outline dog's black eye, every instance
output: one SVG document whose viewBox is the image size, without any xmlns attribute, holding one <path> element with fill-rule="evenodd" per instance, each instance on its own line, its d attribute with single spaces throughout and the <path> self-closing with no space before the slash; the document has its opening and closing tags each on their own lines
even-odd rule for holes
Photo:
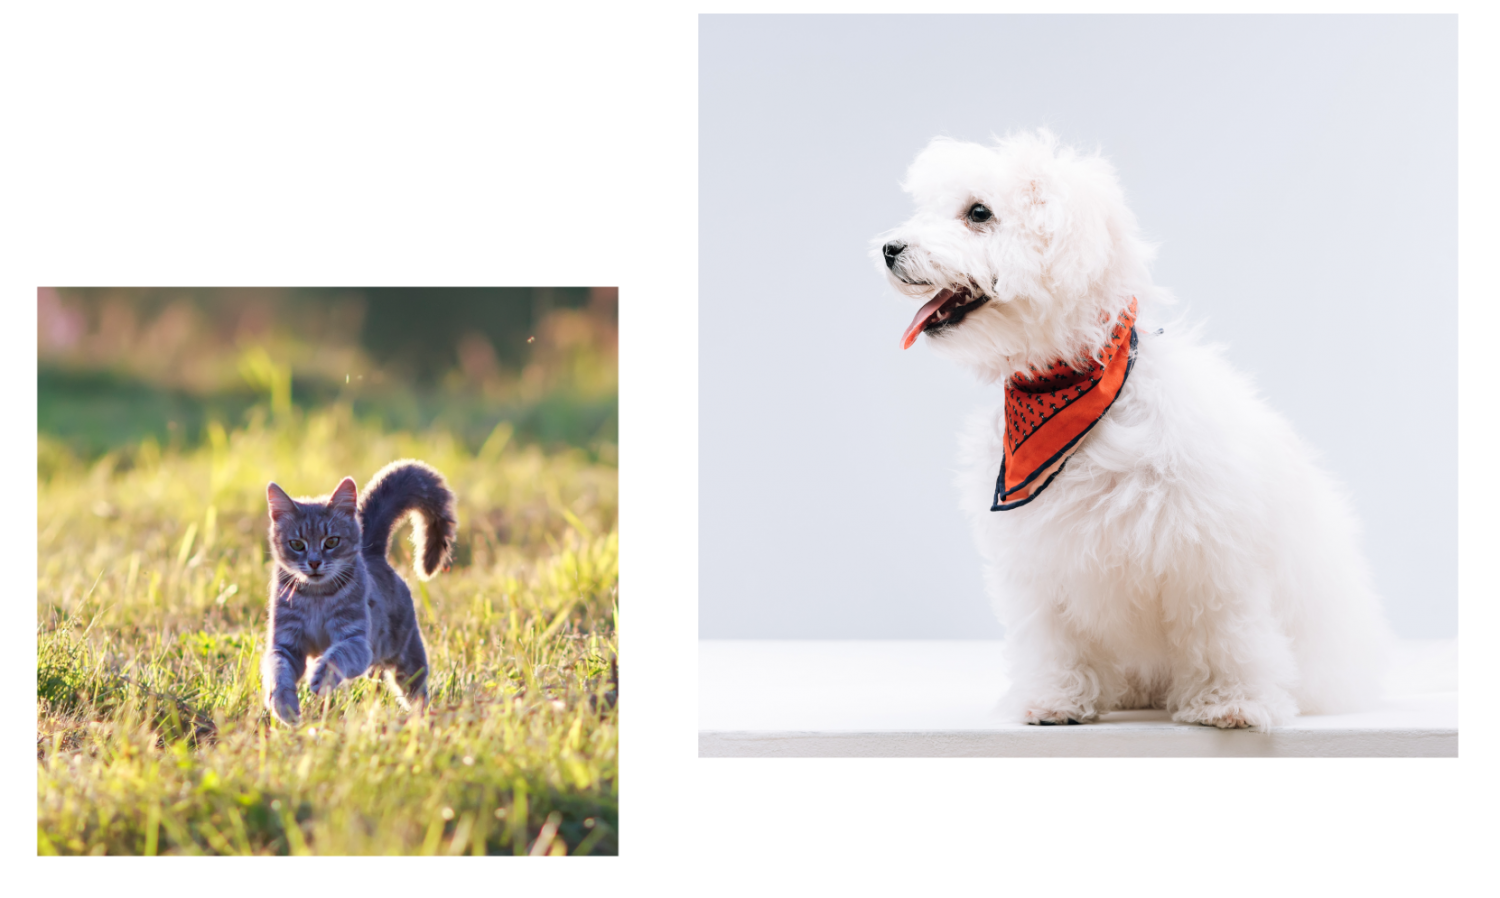
<svg viewBox="0 0 1500 898">
<path fill-rule="evenodd" d="M 982 204 L 976 203 L 967 211 L 967 218 L 972 222 L 978 223 L 987 221 L 992 218 L 993 213 L 987 207 Z"/>
</svg>

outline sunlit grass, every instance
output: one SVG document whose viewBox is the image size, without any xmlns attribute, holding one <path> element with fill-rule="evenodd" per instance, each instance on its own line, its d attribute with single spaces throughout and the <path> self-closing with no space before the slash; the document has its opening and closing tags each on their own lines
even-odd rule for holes
<svg viewBox="0 0 1500 898">
<path fill-rule="evenodd" d="M 38 851 L 69 854 L 614 853 L 617 849 L 617 472 L 596 453 L 518 445 L 508 424 L 498 426 L 476 451 L 449 431 L 389 432 L 357 420 L 344 403 L 310 413 L 269 403 L 252 411 L 244 427 L 208 426 L 206 442 L 193 449 L 164 449 L 152 439 L 82 462 L 62 442 L 39 436 L 38 711 Z M 403 456 L 423 459 L 444 473 L 458 497 L 460 532 L 456 566 L 427 584 L 410 577 L 409 547 L 400 540 L 395 562 L 413 588 L 432 666 L 430 713 L 410 719 L 376 683 L 363 680 L 340 690 L 326 706 L 303 693 L 304 720 L 296 729 L 273 724 L 261 708 L 258 666 L 264 640 L 267 564 L 264 486 L 272 478 L 294 494 L 326 493 L 346 474 L 362 484 L 383 464 Z"/>
</svg>

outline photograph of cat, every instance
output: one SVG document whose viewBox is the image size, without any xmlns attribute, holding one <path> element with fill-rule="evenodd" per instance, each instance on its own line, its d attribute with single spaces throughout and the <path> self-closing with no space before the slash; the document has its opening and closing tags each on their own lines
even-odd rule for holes
<svg viewBox="0 0 1500 898">
<path fill-rule="evenodd" d="M 367 485 L 361 501 L 353 479 L 346 477 L 327 498 L 294 500 L 273 481 L 267 488 L 272 556 L 276 565 L 270 586 L 268 648 L 261 668 L 266 706 L 283 723 L 296 724 L 300 717 L 296 687 L 310 661 L 309 688 L 316 695 L 328 695 L 341 684 L 364 673 L 376 680 L 382 673 L 401 706 L 426 706 L 428 661 L 409 587 L 386 558 L 394 526 L 409 514 L 413 519 L 414 572 L 424 581 L 451 565 L 457 525 L 453 496 L 440 473 L 421 461 L 405 460 L 386 465 Z"/>
</svg>

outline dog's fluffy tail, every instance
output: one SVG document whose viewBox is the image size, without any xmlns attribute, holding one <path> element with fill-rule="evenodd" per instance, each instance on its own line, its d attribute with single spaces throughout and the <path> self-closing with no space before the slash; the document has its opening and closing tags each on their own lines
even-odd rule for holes
<svg viewBox="0 0 1500 898">
<path fill-rule="evenodd" d="M 429 580 L 438 570 L 451 568 L 457 524 L 454 496 L 441 474 L 425 463 L 414 460 L 399 460 L 388 465 L 378 472 L 366 486 L 361 496 L 358 513 L 362 531 L 362 551 L 367 561 L 388 564 L 386 557 L 392 532 L 403 517 L 410 514 L 414 516 L 413 541 L 416 572 L 420 579 Z"/>
</svg>

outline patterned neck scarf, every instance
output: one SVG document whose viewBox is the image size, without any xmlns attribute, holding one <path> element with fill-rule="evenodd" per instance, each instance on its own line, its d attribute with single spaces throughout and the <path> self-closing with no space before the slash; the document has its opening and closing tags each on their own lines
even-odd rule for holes
<svg viewBox="0 0 1500 898">
<path fill-rule="evenodd" d="M 1098 360 L 1091 359 L 1083 371 L 1076 370 L 1063 359 L 1041 372 L 1032 366 L 1030 375 L 1015 375 L 1005 385 L 1005 417 L 1004 454 L 991 511 L 1007 511 L 1027 504 L 1050 485 L 1082 440 L 1113 404 L 1133 367 L 1137 339 L 1134 324 L 1138 307 L 1134 296 L 1126 309 L 1122 311 Z"/>
</svg>

